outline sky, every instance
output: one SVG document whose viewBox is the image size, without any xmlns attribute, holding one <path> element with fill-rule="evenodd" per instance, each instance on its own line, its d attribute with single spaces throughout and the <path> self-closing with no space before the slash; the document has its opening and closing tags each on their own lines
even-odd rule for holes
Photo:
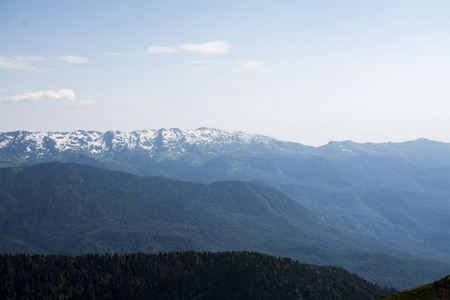
<svg viewBox="0 0 450 300">
<path fill-rule="evenodd" d="M 393 0 L 315 1 L 193 1 L 187 0 L 137 1 L 45 1 L 0 0 L 0 132 L 23 130 L 30 131 L 118 130 L 130 132 L 136 130 L 167 128 L 193 129 L 207 127 L 265 135 L 281 140 L 317 146 L 333 141 L 352 140 L 356 142 L 399 142 L 421 138 L 450 142 L 450 1 L 399 1 Z"/>
</svg>

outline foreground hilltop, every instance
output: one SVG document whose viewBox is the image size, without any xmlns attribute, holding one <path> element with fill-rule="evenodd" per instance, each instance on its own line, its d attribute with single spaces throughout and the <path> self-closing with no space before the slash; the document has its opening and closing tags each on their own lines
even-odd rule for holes
<svg viewBox="0 0 450 300">
<path fill-rule="evenodd" d="M 410 299 L 419 300 L 425 300 L 429 299 L 436 300 L 446 300 L 450 299 L 450 275 L 442 279 L 419 287 L 388 296 L 382 298 L 380 299 L 387 300 L 412 300 Z"/>
</svg>

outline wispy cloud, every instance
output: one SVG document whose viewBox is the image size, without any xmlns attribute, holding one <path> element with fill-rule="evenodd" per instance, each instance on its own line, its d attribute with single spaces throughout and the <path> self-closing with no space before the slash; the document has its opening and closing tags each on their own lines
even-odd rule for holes
<svg viewBox="0 0 450 300">
<path fill-rule="evenodd" d="M 0 56 L 0 69 L 5 69 L 28 70 L 48 70 L 50 69 L 38 68 L 34 64 L 38 62 L 45 61 L 47 58 L 36 56 L 9 56 L 11 57 L 4 56 Z M 79 63 L 83 64 L 88 62 L 88 59 L 84 57 L 72 56 L 64 56 L 62 57 L 55 57 L 55 59 L 67 62 L 74 63 Z"/>
<path fill-rule="evenodd" d="M 239 65 L 240 65 L 246 70 L 252 71 L 267 72 L 271 72 L 271 69 L 265 67 L 265 62 L 263 61 L 243 61 L 245 62 L 240 62 Z"/>
<path fill-rule="evenodd" d="M 31 92 L 0 98 L 0 103 L 7 103 L 30 102 L 57 101 L 69 101 L 70 103 L 69 107 L 74 108 L 87 108 L 95 105 L 95 102 L 91 100 L 83 100 L 77 101 L 74 91 L 71 89 L 60 89 L 56 91 L 54 90 Z"/>
<path fill-rule="evenodd" d="M 67 62 L 74 63 L 79 63 L 83 64 L 88 62 L 88 59 L 84 57 L 72 56 L 64 56 L 62 57 L 56 57 L 56 59 Z"/>
<path fill-rule="evenodd" d="M 188 44 L 182 45 L 179 47 L 183 50 L 184 50 L 196 53 L 205 54 L 223 54 L 228 53 L 228 50 L 232 47 L 230 43 L 226 41 L 210 41 L 212 42 L 208 42 L 199 44 Z"/>
<path fill-rule="evenodd" d="M 32 64 L 32 63 L 39 62 L 45 60 L 45 58 L 37 56 L 14 56 L 8 57 L 4 56 L 0 56 L 0 69 L 7 69 L 28 70 L 38 70 L 38 68 L 33 65 Z"/>
<path fill-rule="evenodd" d="M 33 92 L 24 93 L 6 97 L 4 98 L 0 98 L 0 102 L 20 102 L 35 101 L 58 100 L 75 100 L 75 93 L 70 89 L 61 89 L 57 91 L 52 90 Z"/>
<path fill-rule="evenodd" d="M 197 44 L 185 44 L 174 46 L 167 47 L 159 46 L 151 46 L 144 52 L 141 54 L 155 54 L 170 53 L 187 52 L 210 55 L 213 54 L 223 54 L 227 53 L 233 47 L 229 42 L 225 41 L 213 41 Z"/>
</svg>

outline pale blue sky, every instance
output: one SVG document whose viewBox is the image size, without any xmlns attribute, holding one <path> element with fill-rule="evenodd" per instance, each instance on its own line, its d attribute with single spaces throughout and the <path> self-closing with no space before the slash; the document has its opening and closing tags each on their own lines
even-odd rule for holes
<svg viewBox="0 0 450 300">
<path fill-rule="evenodd" d="M 405 141 L 421 137 L 450 142 L 450 1 L 207 1 L 18 1 L 0 0 L 0 131 L 26 130 L 30 131 L 115 130 L 127 131 L 176 127 L 190 129 L 206 126 L 227 130 L 239 130 L 317 146 L 332 140 L 353 140 L 359 142 Z"/>
</svg>

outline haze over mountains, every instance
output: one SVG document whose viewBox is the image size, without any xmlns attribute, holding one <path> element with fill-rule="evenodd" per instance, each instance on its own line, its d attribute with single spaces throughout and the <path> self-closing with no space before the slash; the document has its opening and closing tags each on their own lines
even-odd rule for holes
<svg viewBox="0 0 450 300">
<path fill-rule="evenodd" d="M 450 273 L 450 176 L 450 144 L 431 141 L 424 139 L 404 143 L 360 144 L 349 141 L 333 142 L 317 148 L 239 132 L 226 132 L 215 129 L 202 128 L 195 130 L 164 129 L 127 133 L 110 131 L 105 133 L 77 131 L 70 133 L 47 133 L 13 132 L 0 134 L 0 165 L 17 167 L 52 161 L 83 163 L 108 169 L 127 171 L 139 175 L 161 176 L 173 179 L 195 181 L 206 184 L 217 181 L 240 180 L 261 183 L 216 183 L 207 186 L 192 184 L 193 188 L 207 191 L 231 201 L 230 191 L 237 190 L 254 195 L 255 188 L 262 195 L 284 199 L 295 206 L 283 209 L 282 220 L 274 220 L 273 227 L 253 227 L 236 219 L 233 226 L 246 229 L 239 234 L 243 238 L 234 244 L 278 255 L 286 255 L 313 263 L 338 264 L 378 282 L 399 288 L 410 287 L 434 280 Z M 195 235 L 189 226 L 173 227 L 164 225 L 158 234 L 172 234 L 171 239 L 163 238 L 164 242 L 155 242 L 155 235 L 144 234 L 150 242 L 144 245 L 165 245 L 158 249 L 139 246 L 146 251 L 162 251 L 181 248 L 234 250 L 224 245 L 233 245 L 233 238 L 213 239 L 206 242 Z M 69 244 L 68 249 L 87 246 L 104 236 L 96 233 L 116 224 L 102 225 L 96 221 L 93 231 L 87 230 L 80 241 Z M 47 249 L 28 241 L 24 244 L 40 251 L 65 251 L 63 244 L 54 243 L 55 248 Z M 386 282 L 382 280 L 382 260 L 400 271 L 389 279 L 387 268 L 384 273 Z M 125 240 L 113 232 L 110 239 L 118 241 L 116 246 L 106 245 L 105 251 L 113 251 Z M 276 235 L 282 240 L 276 249 L 271 248 L 274 242 L 264 244 L 262 240 L 273 240 Z M 262 229 L 265 235 L 274 230 L 270 236 L 251 236 Z M 285 193 L 295 201 L 276 191 L 260 185 L 268 185 Z M 402 271 L 410 277 L 402 278 L 401 271 L 414 266 L 416 271 Z M 297 231 L 304 233 L 301 240 L 292 239 Z M 239 207 L 241 213 L 248 212 L 251 207 Z M 174 234 L 185 227 L 184 237 Z M 116 179 L 103 187 L 120 184 Z M 245 244 L 250 240 L 260 240 L 255 244 Z M 260 219 L 254 223 L 262 226 L 264 222 Z M 151 180 L 136 177 L 133 181 Z M 373 275 L 374 263 L 378 269 Z M 63 184 L 74 185 L 70 180 Z M 15 246 L 13 239 L 7 239 Z M 229 210 L 225 215 L 233 215 Z M 247 195 L 239 199 L 248 199 Z M 219 244 L 211 244 L 213 240 Z"/>
</svg>

